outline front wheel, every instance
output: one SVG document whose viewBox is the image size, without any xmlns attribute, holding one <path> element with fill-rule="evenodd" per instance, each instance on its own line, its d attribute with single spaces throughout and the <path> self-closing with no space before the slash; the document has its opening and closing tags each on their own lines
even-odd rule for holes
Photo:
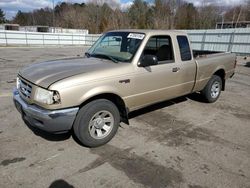
<svg viewBox="0 0 250 188">
<path fill-rule="evenodd" d="M 116 133 L 119 126 L 120 120 L 120 116 L 119 111 L 115 104 L 108 100 L 104 99 L 99 99 L 91 102 L 82 107 L 79 111 L 73 126 L 74 132 L 77 137 L 82 144 L 89 147 L 96 147 L 102 145 L 106 143 L 112 139 Z"/>
<path fill-rule="evenodd" d="M 222 85 L 222 81 L 221 77 L 217 76 L 218 75 L 213 75 L 209 81 L 208 82 L 204 89 L 201 92 L 201 93 L 206 101 L 207 102 L 212 103 L 216 101 L 219 97 L 221 92 Z"/>
</svg>

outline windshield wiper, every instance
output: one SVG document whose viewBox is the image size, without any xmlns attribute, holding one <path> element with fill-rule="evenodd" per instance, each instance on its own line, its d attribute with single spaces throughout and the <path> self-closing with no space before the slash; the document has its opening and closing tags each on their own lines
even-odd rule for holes
<svg viewBox="0 0 250 188">
<path fill-rule="evenodd" d="M 92 57 L 103 57 L 107 58 L 111 60 L 115 63 L 119 63 L 120 62 L 111 56 L 104 54 L 91 54 Z"/>
<path fill-rule="evenodd" d="M 85 56 L 88 58 L 92 56 L 91 55 L 89 52 L 85 52 Z"/>
</svg>

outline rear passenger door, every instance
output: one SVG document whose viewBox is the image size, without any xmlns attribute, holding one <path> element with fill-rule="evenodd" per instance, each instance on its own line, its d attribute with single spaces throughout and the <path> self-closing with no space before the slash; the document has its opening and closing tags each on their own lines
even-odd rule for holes
<svg viewBox="0 0 250 188">
<path fill-rule="evenodd" d="M 188 66 L 184 63 L 178 60 L 174 54 L 173 43 L 171 37 L 167 35 L 162 36 L 154 36 L 149 39 L 143 51 L 142 56 L 147 54 L 154 55 L 158 58 L 158 65 L 151 66 L 147 67 L 138 67 L 138 73 L 135 78 L 136 86 L 137 86 L 136 91 L 137 94 L 134 99 L 135 105 L 138 107 L 142 107 L 152 103 L 173 98 L 179 96 L 189 93 L 192 89 L 194 81 L 195 74 L 196 68 L 195 70 L 196 64 L 191 63 L 192 57 Z M 178 39 L 173 39 L 176 41 Z"/>
</svg>

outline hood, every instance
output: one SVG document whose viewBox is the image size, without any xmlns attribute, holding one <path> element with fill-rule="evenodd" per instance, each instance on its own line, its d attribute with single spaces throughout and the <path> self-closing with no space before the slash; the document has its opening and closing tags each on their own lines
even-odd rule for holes
<svg viewBox="0 0 250 188">
<path fill-rule="evenodd" d="M 112 62 L 112 61 L 95 58 L 86 58 L 80 57 L 82 58 L 72 58 L 57 60 L 50 61 L 39 63 L 34 64 L 27 67 L 21 70 L 19 73 L 20 76 L 34 84 L 47 88 L 53 83 L 62 79 L 79 74 L 91 72 L 103 69 L 111 68 L 112 67 L 117 66 L 117 64 Z"/>
</svg>

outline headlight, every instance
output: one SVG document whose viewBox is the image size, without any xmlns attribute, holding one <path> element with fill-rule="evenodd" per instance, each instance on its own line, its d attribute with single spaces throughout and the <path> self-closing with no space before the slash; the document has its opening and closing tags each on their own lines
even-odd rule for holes
<svg viewBox="0 0 250 188">
<path fill-rule="evenodd" d="M 48 104 L 55 104 L 60 102 L 60 97 L 58 92 L 56 91 L 51 91 L 40 88 L 37 88 L 35 93 L 34 100 L 36 100 L 38 102 Z"/>
<path fill-rule="evenodd" d="M 18 76 L 16 79 L 16 86 L 18 90 L 20 87 L 20 80 Z"/>
</svg>

